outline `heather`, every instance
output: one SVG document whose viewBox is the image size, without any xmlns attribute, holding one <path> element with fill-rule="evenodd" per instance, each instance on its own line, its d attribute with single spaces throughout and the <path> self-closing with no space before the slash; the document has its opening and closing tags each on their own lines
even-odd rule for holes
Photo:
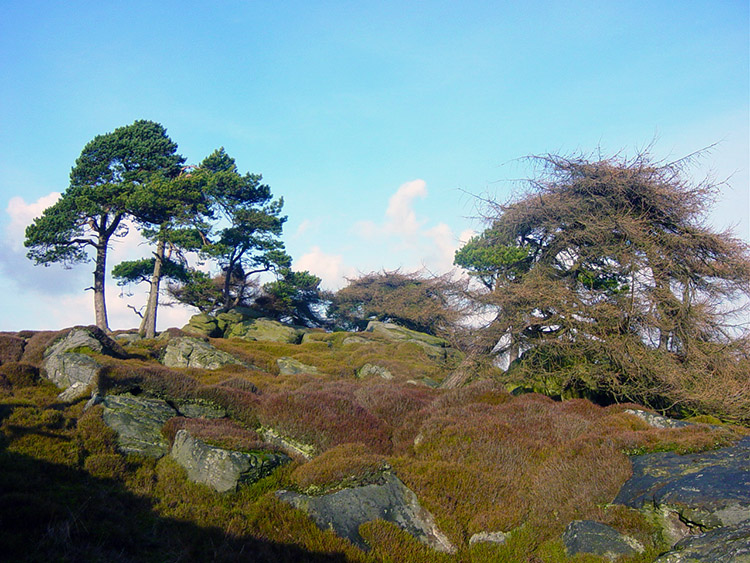
<svg viewBox="0 0 750 563">
<path fill-rule="evenodd" d="M 57 388 L 43 377 L 39 342 L 52 342 L 54 333 L 11 335 L 26 342 L 23 360 L 0 364 L 0 518 L 3 524 L 0 542 L 8 560 L 173 561 L 242 561 L 250 550 L 258 561 L 602 561 L 592 555 L 568 559 L 559 535 L 572 520 L 593 519 L 640 540 L 647 552 L 630 561 L 652 561 L 665 546 L 659 527 L 639 511 L 610 503 L 632 471 L 628 455 L 657 451 L 696 452 L 729 445 L 748 430 L 703 415 L 682 428 L 655 428 L 625 410 L 644 408 L 630 403 L 602 406 L 585 399 L 554 400 L 538 393 L 512 394 L 491 371 L 456 389 L 430 387 L 424 380 L 445 381 L 458 365 L 449 359 L 429 357 L 420 347 L 394 343 L 371 333 L 313 332 L 300 345 L 215 338 L 209 342 L 261 369 L 229 366 L 214 370 L 165 367 L 158 362 L 163 341 L 142 339 L 124 347 L 129 357 L 119 358 L 87 351 L 101 363 L 97 384 L 99 394 L 129 394 L 166 399 L 177 408 L 193 404 L 226 413 L 219 418 L 172 417 L 161 430 L 170 442 L 180 429 L 213 446 L 243 451 L 285 451 L 268 433 L 308 447 L 309 456 L 292 455 L 292 461 L 261 480 L 224 494 L 187 480 L 185 470 L 168 456 L 156 460 L 119 452 L 116 433 L 105 424 L 101 404 L 84 409 L 86 401 L 62 402 Z M 280 489 L 319 495 L 377 482 L 390 471 L 408 486 L 456 548 L 455 554 L 437 553 L 391 523 L 374 521 L 361 526 L 360 533 L 371 548 L 366 552 L 312 522 L 305 514 L 280 501 L 275 494 Z M 288 356 L 316 369 L 314 373 L 280 374 L 276 359 Z M 356 375 L 364 363 L 391 366 L 393 379 Z M 468 543 L 479 532 L 509 533 L 503 545 Z M 364 341 L 344 342 L 354 334 Z"/>
</svg>

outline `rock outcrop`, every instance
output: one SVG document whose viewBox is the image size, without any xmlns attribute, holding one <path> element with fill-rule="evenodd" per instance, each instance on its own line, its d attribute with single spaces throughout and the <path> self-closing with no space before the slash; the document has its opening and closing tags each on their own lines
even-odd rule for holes
<svg viewBox="0 0 750 563">
<path fill-rule="evenodd" d="M 304 331 L 288 325 L 270 319 L 260 318 L 260 319 L 245 322 L 246 329 L 239 337 L 249 340 L 277 342 L 295 344 L 299 344 L 303 338 Z"/>
<path fill-rule="evenodd" d="M 313 366 L 305 364 L 293 358 L 285 357 L 281 357 L 276 360 L 280 375 L 312 374 L 318 374 L 319 372 L 317 368 Z"/>
<path fill-rule="evenodd" d="M 94 327 L 75 327 L 61 337 L 50 344 L 45 351 L 42 366 L 42 373 L 56 385 L 64 390 L 59 397 L 61 401 L 74 401 L 89 396 L 96 381 L 101 365 L 89 355 L 81 352 L 86 350 L 123 359 L 127 355 L 123 348 L 100 330 Z"/>
<path fill-rule="evenodd" d="M 166 348 L 162 362 L 166 367 L 188 368 L 186 367 L 213 370 L 230 364 L 244 365 L 249 368 L 245 363 L 231 355 L 216 348 L 210 344 L 198 338 L 190 337 L 178 337 L 170 340 Z"/>
<path fill-rule="evenodd" d="M 736 527 L 723 527 L 698 535 L 687 537 L 676 544 L 670 552 L 658 558 L 654 563 L 692 563 L 696 562 L 711 563 L 750 563 L 750 524 L 744 524 Z"/>
<path fill-rule="evenodd" d="M 161 432 L 163 426 L 167 420 L 178 415 L 177 411 L 168 405 L 164 400 L 123 394 L 121 395 L 107 395 L 101 401 L 103 408 L 103 421 L 118 434 L 118 447 L 120 451 L 127 454 L 132 453 L 159 458 L 166 454 L 169 449 L 169 445 Z"/>
<path fill-rule="evenodd" d="M 631 458 L 633 466 L 633 475 L 623 486 L 614 502 L 651 512 L 661 521 L 666 539 L 684 548 L 700 545 L 702 549 L 707 549 L 711 539 L 731 536 L 736 533 L 742 535 L 750 524 L 750 436 L 729 447 L 703 453 L 680 455 L 671 452 L 642 455 Z M 685 537 L 713 530 L 701 540 Z"/>
<path fill-rule="evenodd" d="M 356 374 L 358 378 L 366 378 L 374 376 L 379 377 L 386 380 L 392 380 L 394 377 L 392 373 L 385 367 L 369 363 L 366 363 L 358 370 Z"/>
<path fill-rule="evenodd" d="M 192 436 L 187 430 L 182 429 L 177 432 L 171 451 L 171 455 L 177 463 L 186 469 L 188 477 L 191 481 L 208 485 L 219 492 L 234 491 L 240 483 L 252 483 L 268 475 L 279 466 L 291 460 L 283 454 L 267 452 L 260 452 L 252 453 L 228 450 L 207 444 L 201 440 Z"/>
<path fill-rule="evenodd" d="M 429 358 L 435 361 L 441 362 L 447 360 L 449 345 L 446 340 L 430 335 L 405 328 L 393 323 L 389 323 L 377 321 L 370 321 L 364 331 L 372 333 L 393 341 L 398 341 L 407 342 L 418 346 L 423 349 Z"/>
<path fill-rule="evenodd" d="M 367 543 L 359 533 L 359 528 L 362 524 L 379 519 L 394 523 L 420 541 L 439 551 L 453 553 L 455 549 L 448 539 L 437 527 L 431 514 L 421 507 L 415 494 L 409 489 L 393 474 L 384 474 L 382 484 L 373 484 L 341 490 L 330 494 L 319 496 L 311 496 L 288 491 L 280 491 L 276 493 L 280 499 L 307 513 L 320 529 L 331 529 L 364 550 L 370 549 Z"/>
<path fill-rule="evenodd" d="M 592 554 L 604 557 L 613 561 L 622 556 L 631 556 L 644 552 L 644 547 L 636 540 L 619 532 L 613 528 L 598 522 L 587 520 L 578 520 L 570 523 L 563 534 L 563 540 L 568 556 L 573 556 L 580 553 L 587 554 Z"/>
</svg>

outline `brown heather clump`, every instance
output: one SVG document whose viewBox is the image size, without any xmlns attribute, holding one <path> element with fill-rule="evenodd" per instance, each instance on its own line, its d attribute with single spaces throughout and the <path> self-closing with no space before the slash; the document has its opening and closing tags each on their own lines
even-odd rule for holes
<svg viewBox="0 0 750 563">
<path fill-rule="evenodd" d="M 333 447 L 309 462 L 297 467 L 292 474 L 291 478 L 295 485 L 305 492 L 321 493 L 348 487 L 357 486 L 376 482 L 378 478 L 387 467 L 386 458 L 373 452 L 362 443 L 349 443 Z"/>
<path fill-rule="evenodd" d="M 21 360 L 22 361 L 39 367 L 42 362 L 44 352 L 49 344 L 55 339 L 61 335 L 65 331 L 41 331 L 34 332 L 28 337 Z"/>
<path fill-rule="evenodd" d="M 99 384 L 102 391 L 109 392 L 116 391 L 121 392 L 139 389 L 158 396 L 180 399 L 191 398 L 199 387 L 199 383 L 193 378 L 179 371 L 145 362 L 141 360 L 124 360 L 105 366 L 99 374 Z"/>
<path fill-rule="evenodd" d="M 9 385 L 15 388 L 29 387 L 35 385 L 39 380 L 39 372 L 38 368 L 32 365 L 18 362 L 10 362 L 0 365 L 0 375 L 7 381 Z"/>
<path fill-rule="evenodd" d="M 194 437 L 212 445 L 225 449 L 245 451 L 279 451 L 276 447 L 263 441 L 254 430 L 249 430 L 243 427 L 238 423 L 230 419 L 210 419 L 175 417 L 167 421 L 162 430 L 169 443 L 173 443 L 178 430 L 186 430 Z"/>
<path fill-rule="evenodd" d="M 386 423 L 376 417 L 357 402 L 354 393 L 357 387 L 355 384 L 331 383 L 322 385 L 306 386 L 291 392 L 284 392 L 262 395 L 258 414 L 261 424 L 301 442 L 313 445 L 321 452 L 338 445 L 353 442 L 362 442 L 378 453 L 388 453 L 391 448 L 389 433 Z"/>
<path fill-rule="evenodd" d="M 509 531 L 526 522 L 538 529 L 544 538 L 556 536 L 573 519 L 602 518 L 600 507 L 610 503 L 630 474 L 630 463 L 625 454 L 666 449 L 683 452 L 712 448 L 729 443 L 736 436 L 731 430 L 699 425 L 676 429 L 659 430 L 652 428 L 636 417 L 623 412 L 621 407 L 601 408 L 584 399 L 557 402 L 536 393 L 512 398 L 485 382 L 444 394 L 408 422 L 416 431 L 410 448 L 398 448 L 392 462 L 397 473 L 435 515 L 450 538 L 460 543 L 479 531 Z"/>
<path fill-rule="evenodd" d="M 0 365 L 10 362 L 17 362 L 22 358 L 26 341 L 24 339 L 12 334 L 0 334 Z"/>
</svg>

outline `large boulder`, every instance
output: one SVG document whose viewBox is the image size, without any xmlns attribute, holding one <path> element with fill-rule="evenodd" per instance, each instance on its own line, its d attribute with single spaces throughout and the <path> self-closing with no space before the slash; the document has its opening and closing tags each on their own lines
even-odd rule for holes
<svg viewBox="0 0 750 563">
<path fill-rule="evenodd" d="M 369 363 L 366 363 L 355 373 L 358 378 L 364 379 L 375 376 L 387 380 L 392 380 L 394 377 L 392 373 L 385 367 Z"/>
<path fill-rule="evenodd" d="M 416 345 L 423 349 L 429 358 L 438 362 L 444 362 L 449 356 L 449 350 L 452 354 L 454 351 L 450 349 L 449 344 L 446 340 L 427 334 L 408 329 L 400 326 L 396 324 L 378 321 L 370 321 L 364 331 L 378 335 L 388 340 L 409 343 Z"/>
<path fill-rule="evenodd" d="M 99 371 L 102 366 L 90 356 L 82 352 L 88 351 L 121 358 L 126 357 L 126 353 L 122 347 L 96 327 L 75 327 L 51 343 L 46 349 L 43 355 L 42 374 L 63 390 L 59 397 L 63 401 L 73 401 L 89 396 L 94 388 Z"/>
<path fill-rule="evenodd" d="M 657 559 L 654 563 L 692 563 L 700 561 L 706 563 L 750 563 L 750 523 L 734 527 L 723 527 L 698 535 L 691 536 L 683 539 L 674 546 L 673 550 Z"/>
<path fill-rule="evenodd" d="M 121 345 L 108 336 L 99 328 L 92 326 L 86 327 L 74 327 L 53 341 L 46 349 L 44 353 L 44 358 L 63 353 L 87 350 L 118 358 L 124 358 L 128 355 Z"/>
<path fill-rule="evenodd" d="M 252 453 L 227 450 L 207 444 L 201 440 L 194 437 L 185 429 L 177 431 L 170 455 L 186 470 L 188 477 L 191 481 L 208 485 L 219 492 L 234 491 L 240 483 L 252 483 L 268 475 L 279 466 L 291 460 L 283 454 L 267 452 L 258 452 Z"/>
<path fill-rule="evenodd" d="M 201 313 L 191 317 L 188 322 L 181 330 L 186 333 L 198 336 L 213 337 L 220 337 L 223 332 L 219 328 L 217 319 L 205 313 Z"/>
<path fill-rule="evenodd" d="M 101 365 L 91 357 L 86 354 L 67 352 L 53 355 L 46 359 L 43 364 L 43 372 L 55 385 L 64 390 L 59 396 L 61 401 L 71 402 L 91 395 L 92 390 L 95 385 Z"/>
<path fill-rule="evenodd" d="M 666 536 L 673 544 L 696 531 L 706 531 L 715 529 L 747 527 L 750 522 L 750 437 L 746 437 L 733 446 L 709 452 L 681 455 L 670 452 L 662 452 L 632 457 L 633 475 L 622 487 L 614 502 L 653 512 L 662 522 Z"/>
<path fill-rule="evenodd" d="M 239 325 L 235 325 L 235 327 L 242 327 L 241 331 L 229 333 L 233 336 L 237 336 L 247 340 L 264 341 L 296 344 L 300 343 L 304 334 L 304 331 L 271 319 L 261 318 L 256 320 L 246 321 Z"/>
<path fill-rule="evenodd" d="M 644 552 L 644 547 L 636 540 L 619 532 L 613 528 L 604 524 L 587 520 L 579 520 L 570 523 L 563 534 L 563 540 L 567 554 L 571 557 L 579 553 L 596 555 L 604 557 L 613 561 L 622 556 L 632 556 Z"/>
<path fill-rule="evenodd" d="M 151 457 L 160 458 L 168 452 L 169 446 L 161 431 L 164 424 L 171 418 L 178 415 L 177 411 L 170 406 L 163 400 L 125 394 L 120 395 L 107 395 L 101 401 L 103 408 L 103 421 L 118 434 L 118 448 L 124 453 L 133 453 Z"/>
<path fill-rule="evenodd" d="M 364 523 L 380 519 L 394 523 L 420 541 L 439 551 L 453 553 L 455 549 L 448 539 L 437 527 L 431 514 L 420 505 L 415 494 L 409 489 L 393 474 L 384 474 L 381 484 L 371 484 L 342 490 L 322 496 L 311 496 L 288 491 L 278 491 L 277 496 L 282 500 L 307 513 L 320 529 L 331 529 L 340 536 L 345 538 L 364 550 L 368 550 L 369 546 L 359 532 L 359 527 Z"/>
<path fill-rule="evenodd" d="M 190 337 L 178 337 L 170 340 L 166 348 L 162 363 L 168 367 L 184 368 L 188 367 L 213 370 L 230 364 L 246 365 L 245 363 L 231 355 L 216 348 L 210 344 L 198 338 Z"/>
</svg>

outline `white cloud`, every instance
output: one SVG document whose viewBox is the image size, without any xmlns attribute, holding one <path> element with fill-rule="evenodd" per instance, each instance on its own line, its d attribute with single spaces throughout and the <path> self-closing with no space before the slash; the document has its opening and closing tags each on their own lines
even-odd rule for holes
<svg viewBox="0 0 750 563">
<path fill-rule="evenodd" d="M 25 229 L 35 218 L 39 217 L 46 208 L 54 204 L 62 195 L 58 192 L 53 192 L 40 198 L 34 202 L 27 204 L 23 198 L 19 196 L 11 198 L 6 209 L 7 214 L 10 218 L 10 222 L 6 228 L 7 241 L 10 242 L 13 249 L 19 252 L 23 247 L 23 243 L 25 236 Z"/>
<path fill-rule="evenodd" d="M 357 274 L 355 269 L 344 265 L 343 260 L 343 256 L 324 253 L 318 246 L 314 246 L 310 251 L 302 256 L 294 262 L 294 271 L 307 271 L 321 278 L 323 286 L 330 289 L 337 289 L 346 285 L 346 277 L 353 277 Z"/>
<path fill-rule="evenodd" d="M 408 236 L 416 234 L 425 222 L 417 219 L 416 213 L 412 207 L 415 198 L 419 198 L 423 199 L 427 197 L 427 190 L 425 180 L 418 179 L 402 184 L 398 189 L 394 195 L 389 199 L 389 203 L 385 213 L 387 220 L 385 224 L 385 228 L 386 232 Z"/>
<path fill-rule="evenodd" d="M 425 220 L 419 220 L 413 207 L 413 203 L 416 198 L 423 199 L 427 197 L 426 181 L 419 179 L 403 183 L 390 198 L 385 213 L 385 218 L 382 224 L 377 224 L 372 221 L 362 221 L 355 224 L 355 232 L 365 238 L 372 239 L 384 235 L 398 236 L 402 238 L 402 244 L 412 243 L 414 238 L 425 223 Z"/>
<path fill-rule="evenodd" d="M 430 226 L 428 218 L 420 217 L 414 208 L 415 199 L 425 199 L 428 194 L 427 186 L 424 180 L 418 179 L 402 184 L 390 198 L 381 223 L 366 221 L 355 223 L 354 232 L 361 237 L 368 240 L 371 246 L 387 247 L 387 259 L 390 263 L 378 266 L 386 269 L 401 268 L 409 270 L 424 268 L 435 273 L 443 273 L 452 269 L 455 251 L 472 235 L 473 231 L 462 232 L 460 237 L 456 236 L 450 226 L 445 223 Z"/>
</svg>

